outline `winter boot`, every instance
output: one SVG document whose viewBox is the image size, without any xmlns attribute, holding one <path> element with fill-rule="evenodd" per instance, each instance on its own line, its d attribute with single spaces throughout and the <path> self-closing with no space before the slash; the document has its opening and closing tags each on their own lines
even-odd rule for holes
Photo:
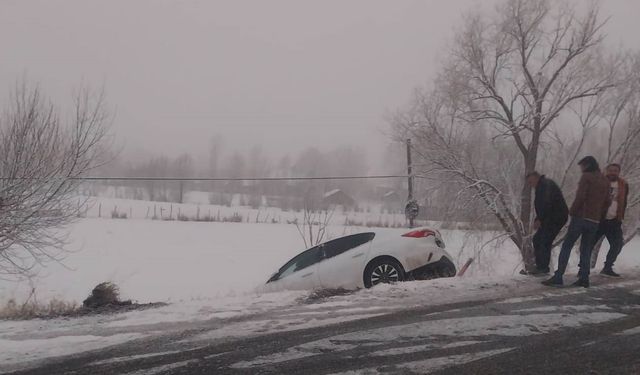
<svg viewBox="0 0 640 375">
<path fill-rule="evenodd" d="M 621 275 L 613 271 L 614 270 L 610 267 L 604 267 L 600 273 L 600 274 L 607 277 L 620 278 L 621 276 Z"/>
<path fill-rule="evenodd" d="M 554 275 L 554 276 L 542 282 L 541 284 L 546 286 L 557 287 L 562 287 L 563 285 L 563 281 L 561 276 Z"/>
<path fill-rule="evenodd" d="M 575 287 L 580 287 L 589 288 L 589 280 L 587 279 L 579 279 L 570 286 Z"/>
<path fill-rule="evenodd" d="M 536 269 L 529 274 L 538 277 L 543 277 L 548 275 L 550 271 L 547 267 L 546 269 Z"/>
</svg>

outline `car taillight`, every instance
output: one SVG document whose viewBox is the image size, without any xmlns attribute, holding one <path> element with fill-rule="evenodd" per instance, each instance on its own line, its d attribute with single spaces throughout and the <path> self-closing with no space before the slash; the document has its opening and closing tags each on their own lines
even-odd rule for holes
<svg viewBox="0 0 640 375">
<path fill-rule="evenodd" d="M 431 230 L 416 230 L 404 234 L 401 236 L 406 237 L 419 238 L 423 238 L 431 236 L 435 236 L 435 232 Z"/>
</svg>

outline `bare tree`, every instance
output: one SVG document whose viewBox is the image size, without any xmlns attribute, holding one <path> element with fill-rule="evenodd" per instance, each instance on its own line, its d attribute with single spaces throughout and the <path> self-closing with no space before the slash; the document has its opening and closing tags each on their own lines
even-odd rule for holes
<svg viewBox="0 0 640 375">
<path fill-rule="evenodd" d="M 223 149 L 224 144 L 224 140 L 222 136 L 217 134 L 212 136 L 209 143 L 209 148 L 208 169 L 205 175 L 209 177 L 220 177 L 220 167 L 221 157 Z M 217 185 L 215 181 L 210 181 L 210 191 L 215 192 Z"/>
<path fill-rule="evenodd" d="M 295 223 L 297 229 L 306 247 L 308 248 L 322 243 L 326 236 L 327 229 L 333 216 L 334 210 L 332 209 L 316 209 L 307 199 L 305 202 L 303 212 L 302 222 L 296 218 Z"/>
<path fill-rule="evenodd" d="M 73 113 L 70 119 L 62 118 L 56 108 L 45 99 L 38 88 L 29 88 L 25 83 L 17 87 L 12 97 L 12 101 L 0 119 L 0 210 L 2 217 L 0 224 L 0 275 L 8 277 L 28 276 L 35 266 L 50 261 L 59 261 L 64 257 L 66 240 L 65 226 L 77 219 L 79 178 L 104 162 L 105 153 L 109 140 L 107 123 L 108 119 L 102 94 L 94 95 L 86 89 L 75 96 Z"/>
<path fill-rule="evenodd" d="M 367 159 L 365 153 L 361 150 L 348 146 L 340 146 L 329 152 L 326 156 L 332 175 L 343 176 L 351 176 L 366 175 L 368 171 Z M 338 188 L 353 197 L 355 197 L 360 193 L 365 190 L 370 181 L 363 180 L 341 180 L 339 181 L 331 181 L 331 185 L 326 188 Z"/>
<path fill-rule="evenodd" d="M 192 178 L 194 173 L 194 164 L 193 157 L 187 153 L 183 153 L 175 159 L 174 159 L 172 163 L 171 170 L 173 171 L 171 177 L 174 177 L 182 179 Z M 174 194 L 175 196 L 173 200 L 178 203 L 184 203 L 184 201 L 186 190 L 189 186 L 188 182 L 183 180 L 177 181 L 177 189 Z"/>
<path fill-rule="evenodd" d="M 147 193 L 148 199 L 152 201 L 169 201 L 169 191 L 167 188 L 167 183 L 164 181 L 159 181 L 155 179 L 169 176 L 170 164 L 171 164 L 169 158 L 163 155 L 152 158 L 148 161 L 140 165 L 133 169 L 133 176 L 139 177 L 142 176 L 150 179 L 146 179 L 142 183 Z"/>
<path fill-rule="evenodd" d="M 261 145 L 254 145 L 250 151 L 247 160 L 247 175 L 254 177 L 269 177 L 271 172 L 270 162 Z M 262 199 L 268 190 L 268 184 L 264 181 L 247 181 L 249 197 L 249 203 L 252 208 L 259 208 L 262 204 Z"/>
<path fill-rule="evenodd" d="M 570 106 L 597 97 L 614 86 L 614 69 L 602 69 L 601 61 L 604 22 L 600 18 L 597 3 L 592 3 L 582 15 L 572 8 L 567 1 L 531 0 L 506 0 L 490 17 L 478 12 L 469 15 L 463 28 L 456 36 L 449 59 L 435 83 L 433 93 L 418 92 L 415 107 L 395 118 L 396 127 L 404 136 L 408 134 L 420 139 L 418 147 L 427 167 L 424 172 L 437 172 L 462 184 L 462 188 L 474 191 L 476 198 L 484 202 L 521 252 L 527 269 L 534 265 L 531 235 L 532 189 L 522 181 L 526 174 L 536 169 L 544 142 L 548 141 L 569 111 Z M 483 139 L 472 134 L 479 128 L 487 134 Z"/>
</svg>

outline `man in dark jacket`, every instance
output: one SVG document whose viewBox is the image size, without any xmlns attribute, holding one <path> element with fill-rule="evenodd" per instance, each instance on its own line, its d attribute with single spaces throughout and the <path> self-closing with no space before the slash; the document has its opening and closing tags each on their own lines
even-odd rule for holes
<svg viewBox="0 0 640 375">
<path fill-rule="evenodd" d="M 601 222 L 598 231 L 594 240 L 594 245 L 598 243 L 602 237 L 606 237 L 610 246 L 604 266 L 601 272 L 602 275 L 612 277 L 620 277 L 620 275 L 613 271 L 613 266 L 624 245 L 622 226 L 627 206 L 629 190 L 628 185 L 624 179 L 620 177 L 621 167 L 619 164 L 610 164 L 606 169 L 606 176 L 610 184 L 610 203 L 605 218 Z"/>
<path fill-rule="evenodd" d="M 582 171 L 582 175 L 578 185 L 576 196 L 569 212 L 571 219 L 567 234 L 559 255 L 558 268 L 553 277 L 543 282 L 544 285 L 553 286 L 563 286 L 563 279 L 572 249 L 577 240 L 581 237 L 579 279 L 572 286 L 589 287 L 590 257 L 594 241 L 600 222 L 603 218 L 609 205 L 609 182 L 601 172 L 595 157 L 587 156 L 578 163 Z"/>
<path fill-rule="evenodd" d="M 529 273 L 535 275 L 542 275 L 550 273 L 549 266 L 552 247 L 555 239 L 568 220 L 568 208 L 564 197 L 561 190 L 554 181 L 535 171 L 526 176 L 528 184 L 535 189 L 535 197 L 534 204 L 536 216 L 534 223 L 534 228 L 537 231 L 533 237 L 533 244 L 535 253 L 536 269 Z"/>
</svg>

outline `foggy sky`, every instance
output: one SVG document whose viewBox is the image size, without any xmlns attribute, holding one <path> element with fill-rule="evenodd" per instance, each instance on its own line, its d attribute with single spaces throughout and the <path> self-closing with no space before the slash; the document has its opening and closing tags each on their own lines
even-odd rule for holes
<svg viewBox="0 0 640 375">
<path fill-rule="evenodd" d="M 322 149 L 348 143 L 375 153 L 386 143 L 384 114 L 407 103 L 413 88 L 428 81 L 437 66 L 455 25 L 460 23 L 462 12 L 474 6 L 492 6 L 492 0 L 319 0 L 315 1 L 293 0 L 218 1 L 210 0 L 173 1 L 163 0 L 0 0 L 0 99 L 4 101 L 17 80 L 24 76 L 37 83 L 57 102 L 62 102 L 82 83 L 98 88 L 104 86 L 110 106 L 115 109 L 114 129 L 127 154 L 136 155 L 156 153 L 205 152 L 210 136 L 220 134 L 227 140 L 229 149 L 247 149 L 257 142 L 274 155 L 294 154 L 304 147 L 315 145 Z M 603 13 L 612 17 L 607 28 L 610 43 L 640 48 L 639 0 L 604 0 L 602 4 Z"/>
</svg>

